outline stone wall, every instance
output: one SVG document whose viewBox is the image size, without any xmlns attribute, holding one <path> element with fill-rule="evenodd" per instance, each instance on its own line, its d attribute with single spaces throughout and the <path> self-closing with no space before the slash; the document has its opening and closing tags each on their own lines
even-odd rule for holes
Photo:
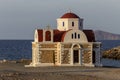
<svg viewBox="0 0 120 80">
<path fill-rule="evenodd" d="M 90 63 L 91 61 L 91 55 L 90 51 L 86 50 L 87 51 L 83 51 L 83 63 Z"/>
<path fill-rule="evenodd" d="M 83 43 L 82 48 L 88 48 L 89 44 L 84 44 Z"/>
<path fill-rule="evenodd" d="M 62 64 L 69 64 L 70 60 L 70 57 L 69 50 L 64 50 L 64 53 L 62 55 Z"/>
<path fill-rule="evenodd" d="M 37 44 L 33 43 L 32 44 L 32 48 L 36 48 Z"/>
<path fill-rule="evenodd" d="M 101 45 L 96 44 L 95 45 L 94 43 L 93 48 L 97 48 Z"/>
<path fill-rule="evenodd" d="M 40 44 L 40 48 L 56 48 L 56 45 L 54 44 Z"/>
<path fill-rule="evenodd" d="M 45 51 L 40 51 L 42 52 L 40 56 L 40 59 L 41 63 L 54 63 L 55 61 L 55 59 L 54 50 L 48 50 L 50 51 L 47 50 L 43 50 Z"/>
<path fill-rule="evenodd" d="M 64 48 L 71 48 L 72 44 L 64 44 Z"/>
</svg>

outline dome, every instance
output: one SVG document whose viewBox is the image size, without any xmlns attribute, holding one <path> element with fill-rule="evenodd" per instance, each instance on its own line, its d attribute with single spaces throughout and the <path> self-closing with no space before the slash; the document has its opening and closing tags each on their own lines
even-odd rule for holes
<svg viewBox="0 0 120 80">
<path fill-rule="evenodd" d="M 61 18 L 78 18 L 80 17 L 75 14 L 70 12 L 69 13 L 65 13 Z"/>
</svg>

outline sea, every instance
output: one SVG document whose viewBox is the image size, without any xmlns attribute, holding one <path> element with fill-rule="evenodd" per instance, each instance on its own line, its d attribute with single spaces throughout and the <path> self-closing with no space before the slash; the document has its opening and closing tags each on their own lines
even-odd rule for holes
<svg viewBox="0 0 120 80">
<path fill-rule="evenodd" d="M 34 40 L 0 40 L 0 60 L 6 59 L 7 60 L 14 60 L 27 59 L 31 59 L 32 55 L 31 57 L 32 53 L 32 41 Z"/>
<path fill-rule="evenodd" d="M 31 59 L 32 57 L 32 44 L 33 40 L 0 40 L 0 60 L 5 60 L 3 59 L 8 60 L 14 60 L 27 59 Z M 120 40 L 99 40 L 97 41 L 102 43 L 101 51 L 102 49 L 102 51 L 110 49 L 114 47 L 120 46 Z M 120 67 L 120 60 L 115 61 L 117 60 L 103 59 L 102 60 L 102 64 L 105 66 L 111 66 Z"/>
</svg>

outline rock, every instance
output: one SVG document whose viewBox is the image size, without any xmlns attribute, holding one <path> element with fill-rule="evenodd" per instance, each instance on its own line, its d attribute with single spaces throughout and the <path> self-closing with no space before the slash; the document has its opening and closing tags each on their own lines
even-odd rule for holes
<svg viewBox="0 0 120 80">
<path fill-rule="evenodd" d="M 120 60 L 120 46 L 113 48 L 109 50 L 103 51 L 103 58 L 107 58 L 111 59 Z"/>
</svg>

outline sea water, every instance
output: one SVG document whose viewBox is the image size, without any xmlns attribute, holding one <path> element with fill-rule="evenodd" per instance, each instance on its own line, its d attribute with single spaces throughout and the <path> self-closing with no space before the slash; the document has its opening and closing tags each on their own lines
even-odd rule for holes
<svg viewBox="0 0 120 80">
<path fill-rule="evenodd" d="M 32 48 L 31 44 L 32 46 L 32 40 L 0 40 L 0 60 L 6 59 L 7 60 L 12 60 L 27 59 L 31 59 Z"/>
<path fill-rule="evenodd" d="M 108 50 L 115 47 L 120 46 L 120 40 L 98 40 L 99 43 L 100 41 L 102 45 L 101 49 L 104 50 Z"/>
</svg>

